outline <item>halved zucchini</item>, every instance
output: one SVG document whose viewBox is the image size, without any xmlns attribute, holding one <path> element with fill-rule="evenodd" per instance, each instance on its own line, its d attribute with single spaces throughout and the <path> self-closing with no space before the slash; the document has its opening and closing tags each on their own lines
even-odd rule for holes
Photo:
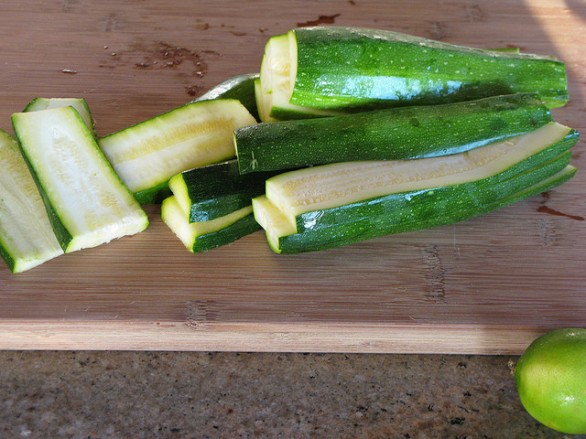
<svg viewBox="0 0 586 439">
<path fill-rule="evenodd" d="M 259 225 L 254 218 L 251 205 L 242 208 L 223 216 L 211 220 L 198 222 L 189 222 L 186 213 L 181 207 L 174 196 L 170 196 L 163 201 L 161 208 L 161 218 L 190 252 L 195 253 L 207 251 L 230 243 L 260 229 Z"/>
<path fill-rule="evenodd" d="M 240 173 L 244 174 L 252 172 L 286 170 L 308 166 L 347 161 L 400 159 L 429 157 L 457 153 L 532 131 L 552 120 L 549 109 L 531 94 L 514 94 L 448 104 L 394 108 L 315 119 L 264 123 L 237 129 L 234 135 Z"/>
<path fill-rule="evenodd" d="M 56 238 L 37 187 L 15 140 L 7 133 L 0 129 L 0 196 L 0 253 L 13 273 L 26 271 L 62 254 L 63 251 Z"/>
<path fill-rule="evenodd" d="M 38 186 L 58 241 L 66 253 L 89 247 L 93 247 L 120 237 L 140 232 L 148 226 L 147 216 L 114 171 L 99 148 L 92 133 L 74 107 L 64 107 L 24 113 L 16 113 L 12 115 L 13 126 L 24 157 Z"/>
<path fill-rule="evenodd" d="M 256 124 L 256 120 L 237 99 L 220 99 L 191 103 L 133 126 L 99 139 L 100 146 L 121 178 L 141 204 L 159 202 L 169 194 L 168 181 L 172 176 L 189 169 L 222 161 L 236 157 L 232 138 L 234 129 L 244 126 Z"/>
<path fill-rule="evenodd" d="M 266 231 L 269 244 L 275 252 L 292 252 L 316 250 L 347 244 L 378 236 L 431 227 L 465 219 L 497 209 L 533 192 L 527 190 L 550 178 L 568 165 L 571 157 L 568 151 L 577 141 L 578 133 L 571 128 L 552 122 L 528 134 L 458 154 L 440 157 L 398 161 L 348 162 L 314 167 L 286 173 L 267 180 L 266 196 L 253 199 L 253 207 L 256 219 Z M 562 182 L 574 174 L 568 170 L 552 182 Z"/>
<path fill-rule="evenodd" d="M 568 99 L 565 63 L 550 57 L 507 51 L 484 50 L 454 45 L 389 31 L 360 28 L 329 26 L 318 26 L 293 29 L 286 34 L 273 37 L 268 42 L 260 74 L 263 94 L 267 100 L 266 111 L 271 116 L 280 109 L 291 109 L 294 117 L 295 110 L 301 108 L 301 113 L 341 111 L 348 112 L 391 106 L 422 105 L 477 99 L 490 96 L 523 92 L 535 93 L 550 107 L 564 106 Z"/>
<path fill-rule="evenodd" d="M 212 220 L 229 214 L 240 209 L 251 205 L 252 198 L 264 193 L 265 181 L 276 173 L 257 173 L 245 175 L 240 175 L 236 159 L 224 162 L 192 169 L 176 175 L 169 180 L 169 187 L 176 200 L 184 211 L 189 222 L 199 222 Z"/>
</svg>

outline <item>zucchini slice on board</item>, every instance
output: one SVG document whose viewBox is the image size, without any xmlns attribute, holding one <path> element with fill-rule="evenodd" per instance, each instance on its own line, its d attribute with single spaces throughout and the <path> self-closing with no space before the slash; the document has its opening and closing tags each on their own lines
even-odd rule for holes
<svg viewBox="0 0 586 439">
<path fill-rule="evenodd" d="M 187 215 L 173 195 L 163 201 L 161 208 L 161 218 L 190 252 L 195 253 L 204 252 L 230 243 L 261 229 L 254 217 L 250 203 L 246 206 L 228 214 L 211 220 L 198 222 L 188 222 Z"/>
<path fill-rule="evenodd" d="M 227 99 L 236 99 L 240 101 L 257 121 L 259 120 L 255 90 L 255 83 L 259 78 L 259 73 L 249 73 L 235 76 L 226 80 L 215 86 L 199 97 L 191 102 L 196 102 L 208 100 Z"/>
<path fill-rule="evenodd" d="M 490 96 L 523 92 L 535 93 L 551 108 L 565 105 L 568 99 L 565 63 L 551 57 L 507 51 L 484 50 L 449 44 L 390 31 L 360 28 L 328 26 L 291 29 L 285 36 L 279 35 L 269 39 L 260 74 L 263 95 L 267 99 L 266 110 L 269 115 L 281 108 L 292 108 L 299 112 L 354 111 L 391 106 L 422 105 L 477 99 Z M 273 46 L 280 46 L 278 51 L 270 50 Z M 274 78 L 281 79 L 276 85 Z"/>
<path fill-rule="evenodd" d="M 12 114 L 13 126 L 23 154 L 38 186 L 55 233 L 61 246 L 66 253 L 106 243 L 116 238 L 141 232 L 148 226 L 148 217 L 119 178 L 98 146 L 91 132 L 73 106 L 38 111 Z"/>
<path fill-rule="evenodd" d="M 533 132 L 466 152 L 447 156 L 412 160 L 337 163 L 289 172 L 267 180 L 266 195 L 253 199 L 254 216 L 265 230 L 270 247 L 276 252 L 292 253 L 325 249 L 384 235 L 432 227 L 466 219 L 489 212 L 536 193 L 532 188 L 550 188 L 572 177 L 576 169 L 568 168 L 571 157 L 569 150 L 578 140 L 578 133 L 571 128 L 552 122 Z"/>
<path fill-rule="evenodd" d="M 235 150 L 233 142 L 233 130 L 239 127 L 256 124 L 256 120 L 238 100 L 233 99 L 227 100 L 226 99 L 194 102 L 99 139 L 100 146 L 118 174 L 141 204 L 160 202 L 162 198 L 169 195 L 168 182 L 172 176 L 189 169 L 227 160 L 235 157 Z"/>
<path fill-rule="evenodd" d="M 529 94 L 514 94 L 448 104 L 393 108 L 324 118 L 265 123 L 237 129 L 234 135 L 240 173 L 283 170 L 346 161 L 403 159 L 429 157 L 457 153 L 526 133 L 553 120 L 549 110 L 540 100 Z"/>
<path fill-rule="evenodd" d="M 24 108 L 23 112 L 39 111 L 41 110 L 71 106 L 76 109 L 90 130 L 95 136 L 95 123 L 88 104 L 84 98 L 47 98 L 37 97 L 30 101 Z"/>
<path fill-rule="evenodd" d="M 245 175 L 239 175 L 238 164 L 236 160 L 230 160 L 225 162 L 192 169 L 176 175 L 169 180 L 169 188 L 184 212 L 189 222 L 199 222 L 211 220 L 221 217 L 240 209 L 251 205 L 252 198 L 264 193 L 266 179 L 276 174 L 274 173 L 257 173 Z"/>
<path fill-rule="evenodd" d="M 55 235 L 37 187 L 14 138 L 0 129 L 0 196 L 0 253 L 13 273 L 19 273 L 33 268 L 64 253 Z"/>
</svg>

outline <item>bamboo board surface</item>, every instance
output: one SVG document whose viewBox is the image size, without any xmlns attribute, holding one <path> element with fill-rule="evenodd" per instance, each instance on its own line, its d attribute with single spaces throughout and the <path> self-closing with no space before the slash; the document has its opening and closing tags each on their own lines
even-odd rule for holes
<svg viewBox="0 0 586 439">
<path fill-rule="evenodd" d="M 480 218 L 431 230 L 386 237 L 326 252 L 289 256 L 272 255 L 261 232 L 206 254 L 190 255 L 160 220 L 157 206 L 148 206 L 151 227 L 142 234 L 58 258 L 28 272 L 13 276 L 5 266 L 0 267 L 0 349 L 89 349 L 475 353 L 520 353 L 535 336 L 549 329 L 564 326 L 586 326 L 586 175 L 580 171 L 574 180 L 557 189 Z M 586 34 L 586 6 L 578 0 L 506 1 L 316 1 L 268 2 L 151 0 L 122 2 L 73 0 L 24 2 L 11 0 L 4 2 L 1 15 L 0 127 L 10 131 L 10 114 L 21 110 L 32 97 L 85 96 L 94 114 L 98 135 L 104 135 L 186 103 L 212 86 L 237 74 L 257 71 L 267 37 L 298 25 L 328 23 L 391 29 L 449 42 L 485 48 L 519 46 L 525 51 L 557 56 L 567 62 L 571 102 L 553 113 L 556 119 L 585 133 L 586 53 L 581 36 Z M 586 169 L 583 140 L 574 150 L 574 166 Z"/>
</svg>

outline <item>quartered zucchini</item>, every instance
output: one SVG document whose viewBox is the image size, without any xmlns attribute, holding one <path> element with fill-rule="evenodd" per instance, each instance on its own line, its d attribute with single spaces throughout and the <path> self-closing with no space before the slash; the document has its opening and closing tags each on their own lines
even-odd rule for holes
<svg viewBox="0 0 586 439">
<path fill-rule="evenodd" d="M 260 225 L 256 221 L 252 212 L 252 207 L 249 200 L 249 205 L 212 220 L 197 222 L 188 222 L 187 213 L 182 208 L 173 195 L 163 201 L 161 208 L 161 218 L 190 252 L 195 253 L 207 251 L 233 242 L 260 229 Z"/>
<path fill-rule="evenodd" d="M 202 101 L 191 103 L 100 139 L 99 144 L 118 174 L 141 204 L 159 202 L 170 193 L 168 189 L 168 181 L 172 176 L 189 169 L 230 159 L 236 157 L 232 138 L 234 129 L 256 123 L 255 119 L 239 101 L 234 99 L 223 100 Z"/>
<path fill-rule="evenodd" d="M 88 104 L 86 100 L 82 98 L 46 98 L 36 97 L 26 105 L 23 112 L 27 112 L 71 106 L 76 109 L 89 129 L 95 134 L 95 123 Z"/>
<path fill-rule="evenodd" d="M 259 78 L 259 73 L 249 73 L 232 77 L 221 83 L 215 86 L 199 97 L 191 102 L 195 102 L 207 100 L 228 99 L 235 99 L 239 100 L 256 120 L 259 120 L 255 90 L 255 83 Z"/>
<path fill-rule="evenodd" d="M 290 30 L 287 34 L 273 37 L 268 42 L 260 74 L 262 92 L 267 102 L 265 111 L 270 115 L 282 108 L 293 108 L 297 113 L 343 111 L 355 111 L 378 107 L 435 104 L 475 99 L 497 95 L 524 92 L 536 93 L 550 108 L 563 106 L 568 100 L 565 63 L 550 57 L 507 51 L 483 50 L 454 45 L 388 31 L 358 28 L 318 26 Z M 272 50 L 273 46 L 278 46 L 280 50 Z"/>
<path fill-rule="evenodd" d="M 457 153 L 532 131 L 552 120 L 549 109 L 531 94 L 514 94 L 448 104 L 394 108 L 325 118 L 267 123 L 237 129 L 234 135 L 240 174 L 263 171 L 286 170 L 308 166 L 347 161 L 422 158 Z"/>
<path fill-rule="evenodd" d="M 41 197 L 15 139 L 0 129 L 0 254 L 6 262 L 11 271 L 15 273 L 26 271 L 62 254 L 63 251 L 55 236 Z"/>
<path fill-rule="evenodd" d="M 578 132 L 552 121 L 534 132 L 465 152 L 447 156 L 412 160 L 337 163 L 285 173 L 267 180 L 266 195 L 253 199 L 254 216 L 265 230 L 270 247 L 276 252 L 291 253 L 326 249 L 384 235 L 432 227 L 466 219 L 489 212 L 562 183 L 574 175 L 575 169 L 569 165 L 571 157 L 569 150 L 578 140 Z"/>
<path fill-rule="evenodd" d="M 120 237 L 140 232 L 148 226 L 148 217 L 116 174 L 98 147 L 92 133 L 74 108 L 70 106 L 24 113 L 15 113 L 12 117 L 13 126 L 23 154 L 38 186 L 58 241 L 66 253 L 89 247 L 93 247 Z"/>
<path fill-rule="evenodd" d="M 263 193 L 266 179 L 276 174 L 273 173 L 258 173 L 246 175 L 240 175 L 237 160 L 230 160 L 225 162 L 192 169 L 176 175 L 169 180 L 169 187 L 183 211 L 187 213 L 186 217 L 189 222 L 199 222 L 212 220 L 229 214 L 237 210 L 251 205 L 252 198 Z"/>
</svg>

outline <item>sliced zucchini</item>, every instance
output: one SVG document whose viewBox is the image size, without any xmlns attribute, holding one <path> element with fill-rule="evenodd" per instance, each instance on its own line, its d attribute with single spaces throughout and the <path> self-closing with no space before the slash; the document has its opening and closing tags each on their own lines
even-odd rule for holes
<svg viewBox="0 0 586 439">
<path fill-rule="evenodd" d="M 77 111 L 72 106 L 12 114 L 13 126 L 23 154 L 38 186 L 58 241 L 66 253 L 102 244 L 123 236 L 138 233 L 148 226 L 148 217 L 116 174 L 99 148 L 91 132 Z"/>
<path fill-rule="evenodd" d="M 256 219 L 266 231 L 270 247 L 277 252 L 293 252 L 325 249 L 383 235 L 437 226 L 473 217 L 507 205 L 533 192 L 527 190 L 554 175 L 569 164 L 571 156 L 568 151 L 577 141 L 578 133 L 571 128 L 552 122 L 533 132 L 466 152 L 440 157 L 398 161 L 349 162 L 321 166 L 285 173 L 267 180 L 266 196 L 253 199 L 253 207 Z"/>
<path fill-rule="evenodd" d="M 223 100 L 202 101 L 191 103 L 100 139 L 99 144 L 118 174 L 141 204 L 159 202 L 170 193 L 167 186 L 168 181 L 172 176 L 189 169 L 230 159 L 236 157 L 232 138 L 234 129 L 256 123 L 255 119 L 239 101 L 234 99 Z"/>
<path fill-rule="evenodd" d="M 161 218 L 190 252 L 195 253 L 204 252 L 233 242 L 260 229 L 260 227 L 254 218 L 251 205 L 242 208 L 223 216 L 208 221 L 196 222 L 189 222 L 186 217 L 186 213 L 181 207 L 174 196 L 170 196 L 163 201 L 161 208 Z"/>
<path fill-rule="evenodd" d="M 37 97 L 30 101 L 24 108 L 23 112 L 27 112 L 71 106 L 77 110 L 85 123 L 95 136 L 95 123 L 88 104 L 86 100 L 82 98 L 47 98 Z"/>
<path fill-rule="evenodd" d="M 241 174 L 262 171 L 287 170 L 306 166 L 348 161 L 373 160 L 387 160 L 429 157 L 457 153 L 532 131 L 552 120 L 549 109 L 531 94 L 514 94 L 448 104 L 394 108 L 325 118 L 267 123 L 237 129 L 234 136 L 237 156 Z"/>
<path fill-rule="evenodd" d="M 535 93 L 551 108 L 565 105 L 568 98 L 565 64 L 551 57 L 507 51 L 484 50 L 449 44 L 384 30 L 329 26 L 316 26 L 289 30 L 287 39 L 281 35 L 268 40 L 266 57 L 270 60 L 263 64 L 260 77 L 264 95 L 267 91 L 264 87 L 275 77 L 284 78 L 277 86 L 268 87 L 272 94 L 266 110 L 272 115 L 272 107 L 311 108 L 320 111 L 356 111 L 381 107 L 434 104 L 476 99 L 490 96 L 523 92 Z M 274 46 L 279 46 L 277 53 L 270 49 Z M 269 62 L 273 57 L 280 62 Z"/>
<path fill-rule="evenodd" d="M 187 213 L 186 217 L 189 222 L 199 222 L 212 220 L 226 215 L 240 209 L 251 205 L 251 199 L 263 193 L 266 179 L 276 174 L 273 173 L 258 173 L 241 176 L 238 170 L 238 164 L 236 160 L 230 160 L 225 162 L 192 169 L 176 175 L 169 180 L 169 187 L 183 211 Z"/>
<path fill-rule="evenodd" d="M 266 45 L 261 65 L 260 80 L 260 87 L 256 89 L 260 120 L 266 122 L 278 120 L 301 119 L 339 114 L 335 111 L 316 109 L 294 105 L 289 102 L 288 92 L 292 88 L 295 81 L 295 76 L 291 69 L 291 57 L 295 55 L 292 51 L 289 34 L 283 34 L 270 38 Z"/>
<path fill-rule="evenodd" d="M 232 77 L 221 83 L 215 86 L 204 94 L 192 101 L 195 102 L 207 100 L 226 99 L 235 99 L 239 100 L 256 120 L 259 120 L 258 109 L 257 109 L 255 89 L 255 81 L 259 80 L 259 73 L 249 73 Z"/>
<path fill-rule="evenodd" d="M 14 138 L 4 131 L 0 130 L 0 187 L 0 253 L 13 273 L 19 273 L 33 268 L 64 253 L 54 233 L 41 197 L 31 174 Z"/>
</svg>

